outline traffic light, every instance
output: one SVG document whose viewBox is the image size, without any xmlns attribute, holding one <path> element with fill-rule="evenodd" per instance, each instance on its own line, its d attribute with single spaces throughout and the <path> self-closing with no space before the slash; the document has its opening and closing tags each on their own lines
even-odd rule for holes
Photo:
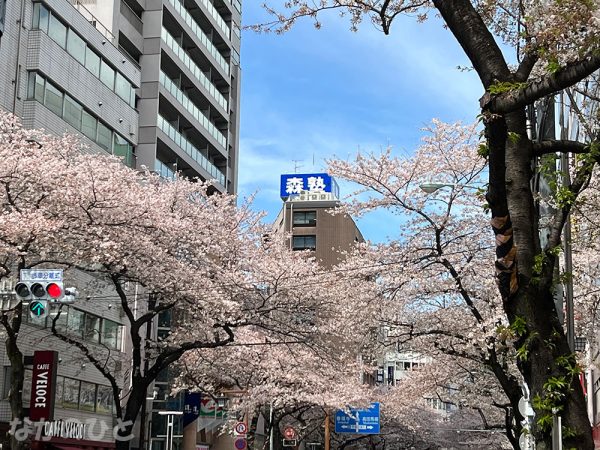
<svg viewBox="0 0 600 450">
<path fill-rule="evenodd" d="M 30 316 L 35 319 L 42 319 L 48 316 L 49 305 L 47 300 L 33 300 L 29 305 Z"/>
<path fill-rule="evenodd" d="M 23 281 L 16 284 L 15 289 L 15 294 L 21 301 L 40 300 L 54 302 L 59 302 L 65 294 L 65 290 L 62 281 Z"/>
<path fill-rule="evenodd" d="M 53 302 L 59 301 L 59 300 L 64 294 L 64 290 L 63 283 L 59 281 L 38 281 L 31 284 L 30 289 L 33 299 L 42 300 L 47 300 Z"/>
<path fill-rule="evenodd" d="M 23 301 L 30 300 L 31 298 L 31 292 L 28 284 L 23 282 L 18 282 L 15 286 L 14 290 L 16 295 L 19 300 Z"/>
</svg>

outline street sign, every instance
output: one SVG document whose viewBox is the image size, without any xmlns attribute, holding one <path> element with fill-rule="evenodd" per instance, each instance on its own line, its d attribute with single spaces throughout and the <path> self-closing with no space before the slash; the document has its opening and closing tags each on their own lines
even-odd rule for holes
<svg viewBox="0 0 600 450">
<path fill-rule="evenodd" d="M 234 442 L 234 446 L 236 450 L 245 450 L 247 447 L 246 439 L 244 438 L 237 438 Z"/>
<path fill-rule="evenodd" d="M 20 281 L 25 282 L 46 281 L 63 282 L 63 269 L 20 269 Z"/>
<path fill-rule="evenodd" d="M 34 300 L 29 304 L 30 316 L 33 318 L 37 318 L 41 319 L 47 317 L 48 313 L 48 302 L 45 300 Z"/>
<path fill-rule="evenodd" d="M 376 401 L 367 409 L 350 409 L 349 411 L 339 410 L 336 412 L 335 419 L 335 433 L 341 433 L 364 434 L 380 434 L 380 404 Z"/>
<path fill-rule="evenodd" d="M 52 421 L 54 412 L 54 406 L 56 391 L 56 380 L 58 361 L 58 352 L 54 351 L 34 351 L 33 362 L 29 416 L 31 421 Z"/>
<path fill-rule="evenodd" d="M 296 447 L 297 445 L 297 440 L 295 439 L 283 439 L 282 444 L 283 447 Z"/>
<path fill-rule="evenodd" d="M 242 422 L 238 422 L 234 427 L 234 429 L 235 433 L 239 435 L 243 435 L 247 433 L 247 427 L 246 423 Z"/>
</svg>

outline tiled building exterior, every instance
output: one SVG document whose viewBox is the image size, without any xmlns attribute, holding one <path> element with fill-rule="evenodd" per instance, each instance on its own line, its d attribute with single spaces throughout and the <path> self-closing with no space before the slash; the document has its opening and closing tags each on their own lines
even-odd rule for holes
<svg viewBox="0 0 600 450">
<path fill-rule="evenodd" d="M 153 170 L 168 179 L 178 173 L 204 180 L 216 180 L 215 191 L 235 193 L 237 184 L 240 70 L 239 63 L 241 8 L 240 0 L 0 0 L 0 108 L 18 115 L 26 126 L 59 135 L 66 133 L 77 134 L 89 152 L 116 154 L 132 168 Z M 56 418 L 99 419 L 113 425 L 112 407 L 107 397 L 108 384 L 102 375 L 78 356 L 67 346 L 48 337 L 47 323 L 26 323 L 21 334 L 26 356 L 43 347 L 59 350 L 59 385 Z M 106 301 L 110 293 L 95 293 L 69 307 L 63 320 L 69 321 L 69 332 L 101 345 L 112 345 L 116 361 L 127 356 L 125 321 L 117 307 Z M 169 376 L 154 385 L 158 394 L 155 402 L 150 401 L 143 420 L 147 420 L 144 448 L 162 449 L 165 444 L 156 410 L 177 406 L 177 399 L 164 399 Z M 0 361 L 5 367 L 0 373 L 3 395 L 0 401 L 0 429 L 7 429 L 10 418 L 6 390 L 9 374 L 7 357 L 0 350 Z M 168 333 L 170 317 L 161 317 L 151 334 Z M 127 373 L 116 364 L 120 382 L 127 386 Z M 111 441 L 110 435 L 95 438 L 88 433 L 84 439 Z M 131 446 L 136 449 L 141 437 L 137 435 Z M 82 280 L 71 280 L 76 286 Z"/>
</svg>

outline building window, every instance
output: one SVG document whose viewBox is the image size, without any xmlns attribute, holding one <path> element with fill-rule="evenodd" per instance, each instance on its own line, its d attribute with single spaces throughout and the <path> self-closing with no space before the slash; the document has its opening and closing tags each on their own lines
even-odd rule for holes
<svg viewBox="0 0 600 450">
<path fill-rule="evenodd" d="M 120 349 L 121 345 L 122 331 L 122 327 L 117 323 L 107 319 L 103 319 L 102 324 L 103 327 L 101 336 L 103 344 L 110 348 L 116 349 Z"/>
<path fill-rule="evenodd" d="M 100 58 L 91 48 L 87 47 L 86 52 L 85 67 L 93 74 L 97 77 L 100 78 Z"/>
<path fill-rule="evenodd" d="M 0 36 L 3 34 L 4 30 L 5 19 L 6 11 L 6 0 L 0 0 Z"/>
<path fill-rule="evenodd" d="M 64 377 L 60 376 L 56 376 L 56 381 L 55 405 L 57 407 L 63 407 L 64 391 Z"/>
<path fill-rule="evenodd" d="M 81 381 L 80 390 L 79 409 L 85 411 L 94 412 L 96 404 L 96 385 L 91 383 Z"/>
<path fill-rule="evenodd" d="M 129 103 L 131 96 L 131 85 L 124 76 L 117 72 L 116 71 L 115 91 L 122 99 Z"/>
<path fill-rule="evenodd" d="M 77 409 L 79 405 L 79 391 L 80 383 L 78 380 L 67 378 L 64 379 L 63 400 L 63 407 L 71 409 Z"/>
<path fill-rule="evenodd" d="M 50 14 L 49 22 L 48 35 L 57 43 L 62 47 L 65 48 L 66 44 L 67 28 L 56 16 Z"/>
<path fill-rule="evenodd" d="M 101 321 L 100 317 L 87 313 L 85 313 L 85 329 L 83 338 L 88 341 L 95 342 L 100 342 L 100 321 Z"/>
<path fill-rule="evenodd" d="M 84 110 L 82 113 L 82 123 L 81 130 L 83 134 L 92 140 L 96 140 L 97 130 L 97 120 L 91 115 Z"/>
<path fill-rule="evenodd" d="M 84 318 L 84 312 L 80 311 L 73 308 L 69 308 L 68 314 L 67 327 L 67 332 L 76 335 L 82 338 L 85 325 Z"/>
<path fill-rule="evenodd" d="M 316 248 L 316 235 L 305 235 L 303 236 L 293 236 L 293 250 L 308 250 L 306 249 L 315 250 Z"/>
<path fill-rule="evenodd" d="M 68 51 L 78 62 L 84 66 L 112 90 L 113 90 L 132 107 L 135 107 L 135 92 L 131 84 L 123 75 L 117 73 L 121 79 L 117 81 L 121 84 L 115 85 L 115 70 L 93 50 L 88 46 L 85 40 L 81 37 L 41 3 L 37 2 L 33 6 L 33 13 L 32 28 L 41 30 L 45 32 L 56 42 Z M 6 0 L 0 0 L 0 9 L 2 5 Z"/>
<path fill-rule="evenodd" d="M 100 80 L 107 86 L 112 90 L 114 89 L 115 73 L 114 69 L 113 69 L 103 60 L 101 61 L 100 76 Z"/>
<path fill-rule="evenodd" d="M 78 130 L 82 129 L 81 128 L 82 108 L 77 102 L 67 95 L 65 95 L 64 104 L 64 109 L 63 116 L 64 120 Z"/>
<path fill-rule="evenodd" d="M 96 412 L 104 414 L 113 414 L 113 391 L 111 387 L 106 386 L 98 385 L 97 389 L 96 406 Z"/>
<path fill-rule="evenodd" d="M 63 110 L 63 93 L 53 85 L 50 83 L 46 83 L 44 101 L 44 105 L 58 116 L 62 116 Z"/>
<path fill-rule="evenodd" d="M 71 29 L 70 28 L 68 32 L 67 43 L 67 50 L 80 64 L 84 65 L 86 56 L 86 44 L 84 40 Z"/>
<path fill-rule="evenodd" d="M 293 226 L 316 226 L 316 211 L 295 211 L 293 214 Z"/>
<path fill-rule="evenodd" d="M 98 123 L 97 128 L 97 137 L 96 142 L 102 147 L 108 150 L 112 149 L 111 148 L 112 140 L 112 134 L 110 129 L 101 123 Z"/>
</svg>

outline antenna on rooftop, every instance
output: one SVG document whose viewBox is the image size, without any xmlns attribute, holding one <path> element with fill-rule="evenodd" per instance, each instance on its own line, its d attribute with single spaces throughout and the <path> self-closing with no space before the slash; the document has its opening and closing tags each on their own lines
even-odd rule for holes
<svg viewBox="0 0 600 450">
<path fill-rule="evenodd" d="M 294 163 L 294 173 L 298 173 L 298 169 L 303 166 L 300 164 L 298 164 L 304 160 L 294 160 L 293 158 L 292 162 Z"/>
</svg>

